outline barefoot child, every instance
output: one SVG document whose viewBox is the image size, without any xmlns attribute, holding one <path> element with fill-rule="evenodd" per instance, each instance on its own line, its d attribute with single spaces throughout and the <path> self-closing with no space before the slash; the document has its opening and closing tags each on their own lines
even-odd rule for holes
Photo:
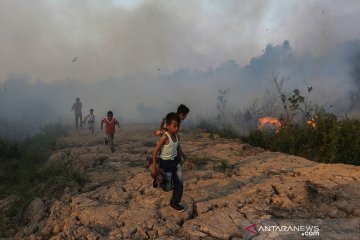
<svg viewBox="0 0 360 240">
<path fill-rule="evenodd" d="M 106 136 L 105 140 L 105 144 L 108 144 L 110 148 L 111 152 L 114 152 L 115 150 L 113 142 L 114 140 L 115 129 L 115 125 L 117 125 L 119 129 L 120 127 L 120 125 L 118 121 L 114 118 L 113 117 L 113 113 L 112 111 L 108 111 L 107 116 L 106 118 L 102 119 L 101 124 L 101 129 L 103 129 L 103 125 L 105 122 L 105 132 Z"/>
<path fill-rule="evenodd" d="M 95 119 L 94 110 L 92 109 L 90 109 L 90 113 L 85 117 L 84 122 L 85 124 L 88 118 L 88 125 L 89 129 L 92 133 L 93 135 L 94 133 Z"/>
<path fill-rule="evenodd" d="M 180 147 L 180 139 L 177 133 L 179 129 L 180 119 L 179 115 L 173 112 L 166 115 L 165 121 L 167 128 L 160 140 L 157 144 L 153 152 L 152 157 L 151 175 L 154 179 L 157 173 L 157 169 L 156 165 L 158 152 L 161 151 L 160 157 L 159 166 L 164 175 L 164 181 L 162 184 L 162 188 L 166 191 L 170 191 L 173 189 L 172 197 L 170 203 L 170 207 L 180 212 L 184 211 L 186 209 L 181 205 L 179 204 L 181 200 L 183 192 L 183 182 L 180 163 L 181 161 L 181 156 L 185 156 Z M 191 164 L 189 160 L 185 161 L 186 166 L 191 167 Z"/>
</svg>

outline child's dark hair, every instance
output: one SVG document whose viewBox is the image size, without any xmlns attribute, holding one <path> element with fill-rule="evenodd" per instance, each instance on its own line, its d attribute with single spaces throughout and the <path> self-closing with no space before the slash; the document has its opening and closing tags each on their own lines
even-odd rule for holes
<svg viewBox="0 0 360 240">
<path fill-rule="evenodd" d="M 90 111 L 94 111 L 94 109 L 90 109 Z"/>
<path fill-rule="evenodd" d="M 174 112 L 171 112 L 167 114 L 165 118 L 165 121 L 167 125 L 170 125 L 172 121 L 175 121 L 179 123 L 181 122 L 181 120 L 178 114 Z"/>
<path fill-rule="evenodd" d="M 107 115 L 112 115 L 113 117 L 113 112 L 112 111 L 108 111 Z"/>
<path fill-rule="evenodd" d="M 177 109 L 177 114 L 182 114 L 180 113 L 187 114 L 189 113 L 189 108 L 186 106 L 182 104 L 180 104 Z"/>
</svg>

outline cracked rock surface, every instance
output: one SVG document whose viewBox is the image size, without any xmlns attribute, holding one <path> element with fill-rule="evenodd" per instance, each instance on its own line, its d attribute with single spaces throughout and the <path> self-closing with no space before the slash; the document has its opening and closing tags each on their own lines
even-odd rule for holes
<svg viewBox="0 0 360 240">
<path fill-rule="evenodd" d="M 182 148 L 197 164 L 191 169 L 183 169 L 184 183 L 184 192 L 182 203 L 186 208 L 185 212 L 179 213 L 169 207 L 170 194 L 152 186 L 151 172 L 143 167 L 148 150 L 152 150 L 157 138 L 152 135 L 154 128 L 143 125 L 124 125 L 115 135 L 116 152 L 112 153 L 103 143 L 103 133 L 98 133 L 94 136 L 85 131 L 79 132 L 72 132 L 66 137 L 59 140 L 59 150 L 52 154 L 49 163 L 63 161 L 89 175 L 89 181 L 82 187 L 66 188 L 60 198 L 48 196 L 43 199 L 35 199 L 25 212 L 26 226 L 17 233 L 16 239 L 242 239 L 245 227 L 260 219 L 358 219 L 360 215 L 360 167 L 341 164 L 321 164 L 302 158 L 252 147 L 237 140 L 224 139 L 196 130 L 180 132 Z M 270 235 L 265 238 L 259 235 L 253 239 L 273 239 Z"/>
</svg>

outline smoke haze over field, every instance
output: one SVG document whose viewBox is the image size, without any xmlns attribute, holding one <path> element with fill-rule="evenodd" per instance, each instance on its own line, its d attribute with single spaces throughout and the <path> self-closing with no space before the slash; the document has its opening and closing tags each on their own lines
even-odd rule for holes
<svg viewBox="0 0 360 240">
<path fill-rule="evenodd" d="M 266 89 L 273 89 L 270 80 L 272 72 L 278 72 L 284 78 L 287 91 L 296 88 L 304 90 L 309 86 L 314 86 L 313 101 L 321 104 L 334 105 L 333 112 L 344 113 L 352 105 L 351 111 L 359 111 L 358 106 L 351 103 L 352 96 L 360 89 L 358 69 L 360 52 L 360 28 L 351 27 L 360 20 L 360 2 L 356 0 L 336 1 L 192 1 L 127 0 L 119 1 L 71 0 L 60 1 L 40 0 L 28 5 L 19 0 L 0 0 L 0 120 L 4 122 L 18 122 L 33 130 L 45 122 L 72 119 L 71 106 L 76 97 L 80 97 L 84 107 L 83 114 L 93 107 L 99 120 L 111 108 L 122 121 L 157 121 L 167 112 L 176 110 L 177 104 L 184 103 L 191 108 L 191 117 L 216 114 L 216 98 L 218 89 L 231 89 L 230 104 L 234 109 L 240 109 L 247 106 L 264 95 Z"/>
</svg>

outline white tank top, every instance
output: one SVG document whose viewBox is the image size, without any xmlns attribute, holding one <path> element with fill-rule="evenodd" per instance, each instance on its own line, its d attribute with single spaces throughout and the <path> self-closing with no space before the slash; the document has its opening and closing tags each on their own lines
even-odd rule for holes
<svg viewBox="0 0 360 240">
<path fill-rule="evenodd" d="M 88 120 L 90 122 L 94 122 L 95 120 L 95 115 L 93 115 L 89 114 L 88 117 L 89 117 Z"/>
<path fill-rule="evenodd" d="M 169 140 L 169 144 L 165 145 L 163 145 L 161 151 L 160 158 L 164 160 L 172 160 L 177 156 L 178 142 L 178 138 L 176 134 L 175 133 L 176 138 L 176 142 L 173 142 L 173 141 L 169 133 L 165 132 Z"/>
</svg>

